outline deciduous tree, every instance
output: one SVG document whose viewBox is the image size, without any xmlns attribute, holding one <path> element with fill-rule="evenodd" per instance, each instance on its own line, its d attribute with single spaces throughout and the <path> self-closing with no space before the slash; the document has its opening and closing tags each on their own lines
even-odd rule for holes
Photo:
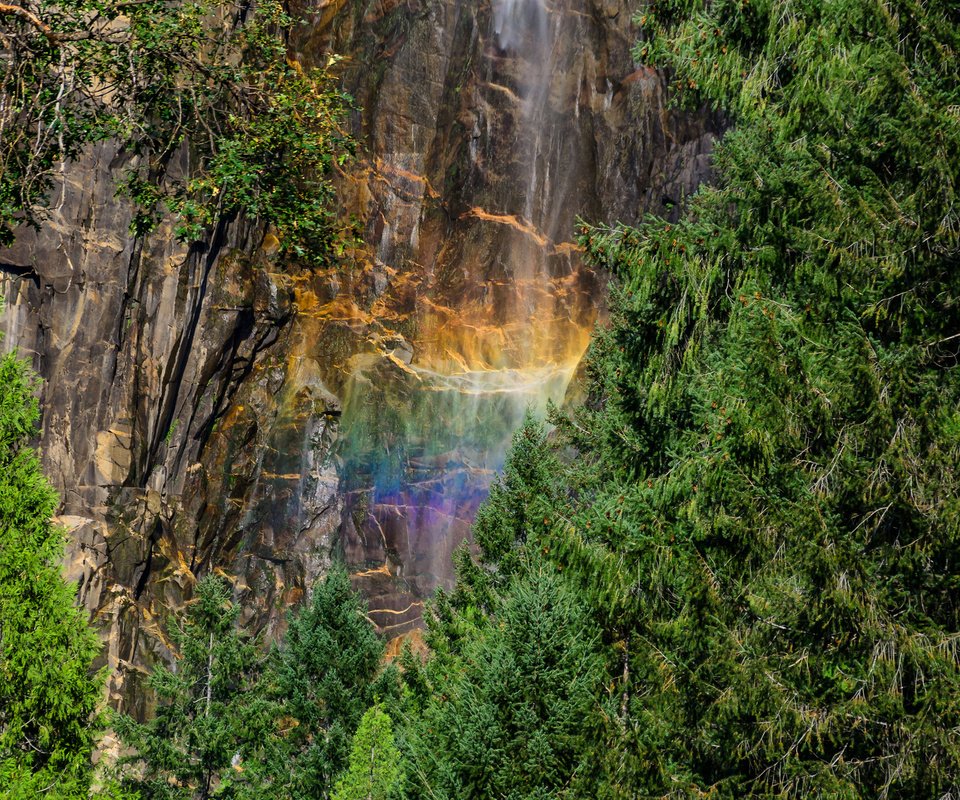
<svg viewBox="0 0 960 800">
<path fill-rule="evenodd" d="M 66 163 L 90 143 L 112 138 L 128 157 L 121 186 L 138 205 L 133 231 L 143 233 L 164 208 L 179 217 L 178 233 L 187 240 L 202 238 L 215 222 L 243 212 L 273 226 L 281 250 L 294 257 L 331 258 L 336 245 L 329 179 L 331 168 L 350 150 L 339 124 L 348 99 L 335 87 L 326 68 L 304 68 L 288 53 L 287 38 L 294 21 L 277 0 L 254 4 L 224 0 L 67 0 L 17 0 L 0 6 L 0 245 L 11 242 L 17 225 L 41 221 L 49 204 L 63 202 Z"/>
</svg>

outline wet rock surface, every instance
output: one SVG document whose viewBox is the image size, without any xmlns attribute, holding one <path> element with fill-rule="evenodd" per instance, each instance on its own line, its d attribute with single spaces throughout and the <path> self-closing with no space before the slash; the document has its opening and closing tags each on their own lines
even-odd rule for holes
<svg viewBox="0 0 960 800">
<path fill-rule="evenodd" d="M 484 2 L 410 0 L 394 3 L 342 3 L 333 17 L 320 15 L 303 42 L 304 55 L 329 48 L 348 55 L 343 78 L 360 105 L 354 121 L 364 156 L 361 166 L 342 185 L 346 208 L 363 222 L 366 245 L 355 266 L 369 277 L 367 334 L 339 392 L 344 408 L 341 449 L 346 514 L 340 538 L 357 583 L 371 599 L 374 619 L 387 631 L 402 632 L 417 624 L 422 601 L 438 585 L 451 585 L 451 553 L 468 535 L 470 525 L 526 408 L 542 411 L 548 399 L 560 403 L 602 309 L 605 277 L 584 267 L 575 240 L 576 220 L 636 222 L 648 210 L 670 216 L 706 176 L 717 120 L 668 109 L 661 75 L 633 61 L 629 50 L 637 37 L 628 3 L 611 0 L 488 0 Z"/>
<path fill-rule="evenodd" d="M 645 211 L 667 213 L 705 177 L 716 121 L 667 109 L 661 76 L 633 62 L 628 51 L 635 37 L 628 4 L 612 0 L 466 2 L 462 0 L 328 0 L 310 13 L 296 46 L 304 63 L 333 49 L 346 57 L 339 69 L 360 110 L 352 118 L 361 156 L 340 181 L 342 212 L 356 218 L 365 240 L 339 269 L 313 270 L 275 263 L 261 229 L 238 220 L 224 220 L 207 244 L 189 249 L 175 242 L 169 223 L 141 240 L 127 234 L 131 209 L 116 196 L 112 177 L 126 158 L 103 145 L 67 171 L 68 184 L 47 225 L 0 254 L 2 348 L 18 346 L 44 377 L 42 449 L 46 471 L 63 497 L 61 518 L 70 535 L 68 574 L 81 581 L 80 598 L 105 634 L 115 703 L 146 712 L 142 675 L 151 662 L 169 657 L 166 620 L 190 599 L 197 574 L 217 569 L 233 581 L 251 627 L 272 635 L 337 550 L 346 557 L 380 627 L 393 636 L 415 628 L 425 597 L 452 578 L 451 554 L 463 539 L 525 408 L 562 397 L 602 305 L 604 277 L 584 268 L 573 240 L 575 219 L 635 222 Z"/>
</svg>

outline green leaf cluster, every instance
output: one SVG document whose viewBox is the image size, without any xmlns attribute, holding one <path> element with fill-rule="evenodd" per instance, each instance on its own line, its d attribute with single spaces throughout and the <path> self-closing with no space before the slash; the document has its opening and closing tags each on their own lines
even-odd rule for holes
<svg viewBox="0 0 960 800">
<path fill-rule="evenodd" d="M 287 41 L 295 21 L 278 1 L 250 4 L 204 0 L 173 2 L 166 0 L 71 0 L 67 3 L 26 0 L 0 12 L 3 55 L 0 91 L 0 243 L 11 243 L 18 223 L 38 224 L 49 205 L 63 202 L 66 185 L 65 161 L 76 157 L 88 143 L 110 139 L 120 144 L 125 164 L 121 187 L 139 209 L 132 224 L 135 235 L 149 231 L 163 209 L 176 214 L 178 235 L 187 242 L 204 238 L 218 221 L 242 213 L 266 223 L 283 256 L 319 261 L 332 260 L 343 243 L 331 206 L 330 174 L 351 152 L 352 144 L 339 125 L 351 99 L 338 89 L 329 71 L 335 58 L 324 67 L 304 67 L 290 57 Z"/>
</svg>

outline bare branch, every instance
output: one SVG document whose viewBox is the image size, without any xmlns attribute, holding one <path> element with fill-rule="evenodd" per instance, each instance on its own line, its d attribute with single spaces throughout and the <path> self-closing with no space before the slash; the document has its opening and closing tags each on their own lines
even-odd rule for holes
<svg viewBox="0 0 960 800">
<path fill-rule="evenodd" d="M 58 38 L 56 33 L 38 17 L 27 9 L 21 7 L 0 2 L 0 15 L 10 15 L 17 16 L 26 21 L 42 33 L 46 38 L 52 42 L 56 42 Z"/>
</svg>

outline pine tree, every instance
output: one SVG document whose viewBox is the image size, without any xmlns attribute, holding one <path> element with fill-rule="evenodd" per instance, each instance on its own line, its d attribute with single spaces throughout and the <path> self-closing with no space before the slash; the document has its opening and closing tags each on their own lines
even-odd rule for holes
<svg viewBox="0 0 960 800">
<path fill-rule="evenodd" d="M 528 562 L 502 595 L 488 625 L 464 642 L 459 653 L 440 647 L 419 676 L 431 693 L 418 711 L 416 722 L 405 732 L 409 797 L 470 799 L 586 797 L 594 769 L 585 761 L 591 745 L 587 732 L 595 728 L 603 672 L 597 637 L 580 602 L 555 574 L 555 565 L 534 560 Z"/>
<path fill-rule="evenodd" d="M 75 588 L 67 584 L 60 573 L 64 549 L 64 533 L 50 521 L 57 507 L 57 497 L 43 476 L 35 451 L 28 445 L 38 422 L 37 383 L 23 362 L 10 353 L 0 359 L 0 796 L 13 800 L 86 797 L 91 781 L 91 754 L 102 723 L 98 709 L 102 699 L 104 676 L 94 674 L 92 665 L 100 650 L 96 637 L 88 625 L 83 611 L 75 607 Z"/>
<path fill-rule="evenodd" d="M 379 704 L 373 706 L 364 714 L 354 737 L 348 765 L 344 774 L 337 783 L 331 800 L 390 800 L 400 777 L 400 753 L 394 743 L 391 719 Z"/>
<path fill-rule="evenodd" d="M 366 615 L 364 603 L 352 589 L 346 572 L 338 566 L 315 586 L 310 604 L 291 615 L 286 637 L 274 648 L 264 651 L 236 625 L 241 608 L 231 600 L 229 584 L 216 576 L 207 576 L 197 584 L 197 593 L 182 622 L 171 629 L 178 650 L 174 669 L 157 666 L 149 682 L 159 701 L 155 717 L 144 724 L 122 715 L 114 722 L 124 744 L 136 752 L 121 763 L 121 786 L 140 793 L 142 800 L 205 800 L 210 797 L 255 800 L 270 798 L 329 798 L 336 776 L 347 765 L 351 739 L 363 715 L 376 697 L 396 701 L 399 684 L 394 669 L 380 669 L 383 647 Z"/>
<path fill-rule="evenodd" d="M 461 643 L 479 634 L 478 629 L 497 605 L 501 593 L 507 589 L 513 576 L 524 571 L 527 562 L 528 536 L 541 532 L 543 515 L 548 512 L 559 491 L 557 480 L 559 462 L 549 443 L 543 423 L 528 412 L 515 435 L 502 472 L 493 483 L 488 497 L 480 508 L 473 526 L 473 538 L 477 554 L 475 559 L 470 545 L 465 542 L 454 554 L 456 581 L 454 591 L 449 595 L 440 588 L 431 604 L 429 642 L 434 651 L 456 649 Z M 529 543 L 536 550 L 536 541 Z"/>
<path fill-rule="evenodd" d="M 123 761 L 123 786 L 139 792 L 142 800 L 206 800 L 210 798 L 272 798 L 270 765 L 281 759 L 276 734 L 276 707 L 266 698 L 261 681 L 261 663 L 255 643 L 236 627 L 240 607 L 232 601 L 229 584 L 218 576 L 207 576 L 198 582 L 196 597 L 181 624 L 172 626 L 172 636 L 179 649 L 174 670 L 158 665 L 149 681 L 158 701 L 155 717 L 143 725 L 124 715 L 114 721 L 123 743 L 137 752 Z"/>
<path fill-rule="evenodd" d="M 715 152 L 716 184 L 699 193 L 678 225 L 651 218 L 638 228 L 588 229 L 583 244 L 619 277 L 612 322 L 590 354 L 591 401 L 560 426 L 582 457 L 571 473 L 578 491 L 549 528 L 554 554 L 575 578 L 624 661 L 617 683 L 622 709 L 606 733 L 610 794 L 825 797 L 939 797 L 955 789 L 960 775 L 958 633 L 958 477 L 960 384 L 957 368 L 960 148 L 959 16 L 955 4 L 843 0 L 825 3 L 696 1 L 652 4 L 641 17 L 645 35 L 636 55 L 674 70 L 676 92 L 727 110 L 735 125 Z"/>
<path fill-rule="evenodd" d="M 287 760 L 290 766 L 288 789 L 292 798 L 329 798 L 336 775 L 347 765 L 351 739 L 365 712 L 377 697 L 385 701 L 395 696 L 397 689 L 396 677 L 392 669 L 380 670 L 383 646 L 367 616 L 365 603 L 351 587 L 348 574 L 342 566 L 335 566 L 314 588 L 309 604 L 291 617 L 288 630 L 280 648 L 275 683 L 281 713 L 292 721 L 286 736 Z"/>
</svg>

